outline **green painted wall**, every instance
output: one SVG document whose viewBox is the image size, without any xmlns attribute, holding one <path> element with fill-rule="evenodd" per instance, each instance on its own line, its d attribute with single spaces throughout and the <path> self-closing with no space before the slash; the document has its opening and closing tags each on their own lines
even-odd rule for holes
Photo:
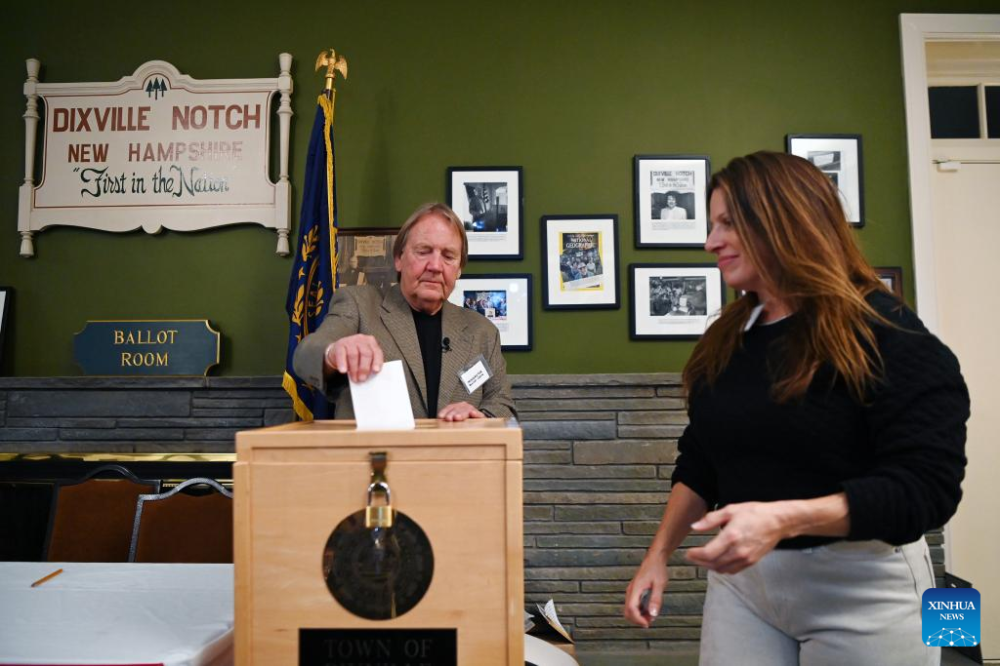
<svg viewBox="0 0 1000 666">
<path fill-rule="evenodd" d="M 317 52 L 331 45 L 350 59 L 350 79 L 339 87 L 336 123 L 342 226 L 397 226 L 418 203 L 444 197 L 448 165 L 523 165 L 525 182 L 525 260 L 518 262 L 473 262 L 465 272 L 540 272 L 539 216 L 551 213 L 617 213 L 620 217 L 623 308 L 613 312 L 542 312 L 536 286 L 534 352 L 508 353 L 509 370 L 516 373 L 679 371 L 692 343 L 629 342 L 626 265 L 640 261 L 708 262 L 712 256 L 697 250 L 635 250 L 632 229 L 632 155 L 639 153 L 706 153 L 717 169 L 732 157 L 763 148 L 782 150 L 786 132 L 850 132 L 864 135 L 867 226 L 857 234 L 872 263 L 902 266 L 908 297 L 913 295 L 898 17 L 901 12 L 995 12 L 1000 4 L 991 0 L 845 0 L 840 2 L 654 1 L 419 2 L 359 0 L 283 4 L 261 2 L 85 3 L 59 0 L 7 6 L 0 41 L 0 135 L 7 155 L 0 168 L 0 282 L 17 290 L 1 371 L 9 375 L 73 375 L 72 336 L 90 318 L 208 318 L 223 334 L 223 361 L 216 375 L 280 374 L 288 332 L 283 309 L 291 261 L 274 255 L 275 234 L 250 225 L 192 234 L 111 234 L 57 227 L 37 235 L 35 259 L 18 257 L 17 189 L 23 178 L 24 58 L 40 58 L 43 82 L 116 80 L 147 60 L 164 59 L 196 78 L 275 76 L 279 51 L 295 55 L 291 168 L 297 203 L 307 141 L 321 79 L 311 70 Z"/>
</svg>

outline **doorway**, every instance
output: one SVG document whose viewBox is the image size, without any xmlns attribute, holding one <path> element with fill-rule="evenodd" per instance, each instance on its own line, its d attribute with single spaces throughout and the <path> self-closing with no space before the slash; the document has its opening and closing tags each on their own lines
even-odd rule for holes
<svg viewBox="0 0 1000 666">
<path fill-rule="evenodd" d="M 995 610 L 1000 599 L 1000 569 L 995 565 L 1000 555 L 1000 484 L 994 479 L 1000 468 L 1000 353 L 994 348 L 996 333 L 1000 328 L 1000 312 L 996 307 L 995 248 L 1000 248 L 1000 139 L 932 140 L 927 86 L 970 84 L 963 76 L 994 78 L 1000 85 L 1000 54 L 993 63 L 990 58 L 966 58 L 963 72 L 961 53 L 1000 53 L 1000 16 L 903 14 L 901 20 L 908 145 L 915 281 L 918 313 L 929 328 L 946 342 L 958 356 L 973 401 L 966 448 L 969 460 L 962 504 L 946 530 L 946 569 L 974 583 L 988 611 L 982 613 L 983 658 L 1000 661 L 1000 613 Z"/>
</svg>

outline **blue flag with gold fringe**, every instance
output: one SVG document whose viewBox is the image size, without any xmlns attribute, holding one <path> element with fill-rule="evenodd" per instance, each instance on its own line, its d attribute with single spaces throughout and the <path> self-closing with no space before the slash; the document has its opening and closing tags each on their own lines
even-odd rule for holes
<svg viewBox="0 0 1000 666">
<path fill-rule="evenodd" d="M 292 360 L 296 347 L 303 338 L 317 328 L 327 313 L 332 294 L 336 286 L 336 247 L 337 219 L 333 135 L 333 102 L 324 96 L 320 96 L 308 151 L 297 248 L 285 307 L 290 321 L 289 339 L 283 385 L 293 400 L 293 409 L 300 419 L 307 420 L 330 418 L 332 409 L 322 392 L 306 384 L 294 374 Z"/>
</svg>

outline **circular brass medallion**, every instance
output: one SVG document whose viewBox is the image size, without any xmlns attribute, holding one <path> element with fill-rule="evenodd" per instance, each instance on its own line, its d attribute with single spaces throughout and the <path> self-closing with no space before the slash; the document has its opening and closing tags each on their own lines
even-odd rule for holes
<svg viewBox="0 0 1000 666">
<path fill-rule="evenodd" d="M 418 604 L 429 588 L 433 574 L 434 563 L 433 552 L 427 536 L 418 524 L 403 513 L 395 510 L 392 528 L 365 528 L 365 512 L 361 510 L 346 517 L 331 533 L 323 554 L 323 573 L 327 586 L 334 597 L 346 610 L 357 616 L 374 620 L 389 619 L 403 615 Z"/>
</svg>

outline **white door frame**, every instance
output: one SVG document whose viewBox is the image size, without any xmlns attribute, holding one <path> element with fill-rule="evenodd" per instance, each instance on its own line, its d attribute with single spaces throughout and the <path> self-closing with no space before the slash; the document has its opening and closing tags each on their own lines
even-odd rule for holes
<svg viewBox="0 0 1000 666">
<path fill-rule="evenodd" d="M 927 41 L 942 40 L 973 40 L 977 41 L 1000 40 L 1000 15 L 920 14 L 900 14 L 900 25 L 909 164 L 909 183 L 912 229 L 914 281 L 919 315 L 930 331 L 939 333 L 939 315 L 936 288 L 931 180 L 932 159 L 926 54 L 925 45 Z M 945 525 L 945 568 L 951 564 L 951 543 L 949 526 Z"/>
<path fill-rule="evenodd" d="M 900 14 L 900 23 L 909 164 L 909 181 L 912 227 L 915 290 L 920 317 L 932 332 L 938 333 L 938 311 L 935 290 L 935 269 L 933 250 L 931 175 L 932 159 L 925 43 L 930 40 L 973 40 L 980 41 L 1000 39 L 1000 15 L 916 14 Z"/>
</svg>

